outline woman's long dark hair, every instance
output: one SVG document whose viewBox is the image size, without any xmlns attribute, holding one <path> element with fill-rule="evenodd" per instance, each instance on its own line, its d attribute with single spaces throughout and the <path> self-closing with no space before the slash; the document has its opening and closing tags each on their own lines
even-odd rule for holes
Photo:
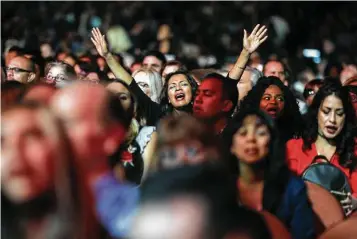
<svg viewBox="0 0 357 239">
<path fill-rule="evenodd" d="M 264 164 L 260 166 L 264 168 L 264 179 L 263 202 L 263 208 L 272 213 L 276 213 L 281 201 L 289 180 L 290 172 L 287 166 L 285 158 L 285 151 L 284 142 L 280 138 L 279 132 L 272 119 L 265 113 L 258 109 L 246 109 L 238 113 L 227 127 L 228 135 L 230 135 L 229 148 L 232 148 L 234 134 L 242 127 L 244 119 L 248 116 L 253 115 L 257 116 L 262 122 L 262 123 L 268 127 L 270 135 L 269 151 L 268 156 L 264 159 Z M 238 168 L 237 177 L 239 177 L 239 163 Z M 236 160 L 240 160 L 234 156 Z"/>
<path fill-rule="evenodd" d="M 356 132 L 356 118 L 354 110 L 349 94 L 347 87 L 343 87 L 338 79 L 325 79 L 325 82 L 315 96 L 313 101 L 306 116 L 307 118 L 307 124 L 305 129 L 303 133 L 303 142 L 304 140 L 303 149 L 305 151 L 311 148 L 313 143 L 317 140 L 318 132 L 318 120 L 317 122 L 318 113 L 322 104 L 326 97 L 333 95 L 340 99 L 341 99 L 345 115 L 345 122 L 342 130 L 335 140 L 336 142 L 336 151 L 339 156 L 339 164 L 344 167 L 349 168 L 351 171 L 355 169 L 357 165 L 357 159 L 354 153 L 355 143 L 355 139 L 356 135 L 352 132 Z"/>
<path fill-rule="evenodd" d="M 171 73 L 166 76 L 164 86 L 160 96 L 161 100 L 160 104 L 162 109 L 163 115 L 171 114 L 173 112 L 174 108 L 170 102 L 169 104 L 168 95 L 168 85 L 169 81 L 172 76 L 181 74 L 185 76 L 191 87 L 192 91 L 192 99 L 189 105 L 185 106 L 183 109 L 179 109 L 192 113 L 192 107 L 196 91 L 198 87 L 197 83 L 196 82 L 190 75 L 187 71 L 177 71 L 172 73 Z"/>
<path fill-rule="evenodd" d="M 300 113 L 297 101 L 295 97 L 288 87 L 287 87 L 281 82 L 279 78 L 272 76 L 267 77 L 261 77 L 256 84 L 243 100 L 239 110 L 252 109 L 258 110 L 260 107 L 260 102 L 263 95 L 265 91 L 269 86 L 274 85 L 280 88 L 284 96 L 285 101 L 283 113 L 280 118 L 276 120 L 276 125 L 281 135 L 282 140 L 286 141 L 294 137 L 301 136 L 302 131 L 304 127 L 303 119 Z"/>
</svg>

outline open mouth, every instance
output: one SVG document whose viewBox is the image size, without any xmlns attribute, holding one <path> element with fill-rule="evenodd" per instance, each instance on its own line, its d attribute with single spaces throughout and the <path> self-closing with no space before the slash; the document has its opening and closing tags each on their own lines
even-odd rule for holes
<svg viewBox="0 0 357 239">
<path fill-rule="evenodd" d="M 179 93 L 175 95 L 175 99 L 178 101 L 181 101 L 185 99 L 185 94 L 183 93 Z"/>
<path fill-rule="evenodd" d="M 247 155 L 254 156 L 258 154 L 258 149 L 256 148 L 246 148 L 244 151 Z"/>
<path fill-rule="evenodd" d="M 278 113 L 278 108 L 274 107 L 271 107 L 266 110 L 268 114 L 272 116 L 272 117 L 276 117 Z"/>
<path fill-rule="evenodd" d="M 337 130 L 338 128 L 335 126 L 326 126 L 326 129 L 329 134 L 334 134 Z"/>
</svg>

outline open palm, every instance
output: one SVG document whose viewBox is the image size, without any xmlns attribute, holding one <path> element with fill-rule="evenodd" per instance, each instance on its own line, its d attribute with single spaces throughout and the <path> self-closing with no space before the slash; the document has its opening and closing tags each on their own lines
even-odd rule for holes
<svg viewBox="0 0 357 239">
<path fill-rule="evenodd" d="M 267 32 L 267 28 L 264 26 L 260 27 L 259 23 L 258 25 L 256 25 L 252 32 L 249 36 L 247 36 L 247 32 L 244 28 L 243 48 L 244 47 L 249 53 L 253 53 L 268 37 L 266 34 Z"/>
<path fill-rule="evenodd" d="M 97 28 L 93 28 L 91 34 L 92 32 L 92 35 L 91 40 L 93 44 L 94 44 L 99 55 L 103 57 L 108 53 L 108 49 L 106 39 L 105 41 L 105 36 L 101 34 L 100 30 Z"/>
</svg>

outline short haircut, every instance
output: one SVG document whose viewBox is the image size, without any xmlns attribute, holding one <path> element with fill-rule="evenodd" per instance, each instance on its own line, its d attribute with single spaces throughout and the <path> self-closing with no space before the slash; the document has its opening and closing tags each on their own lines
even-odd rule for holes
<svg viewBox="0 0 357 239">
<path fill-rule="evenodd" d="M 268 60 L 263 66 L 263 68 L 262 73 L 264 74 L 266 66 L 269 62 L 275 62 L 279 63 L 283 66 L 284 76 L 285 74 L 285 79 L 289 84 L 289 86 L 291 82 L 290 81 L 291 72 L 289 68 L 283 61 L 276 59 L 274 60 Z"/>
<path fill-rule="evenodd" d="M 173 61 L 167 61 L 165 65 L 164 64 L 163 69 L 165 69 L 165 67 L 170 66 L 177 66 L 180 68 L 177 70 L 186 71 L 187 71 L 187 69 L 185 65 L 179 61 L 175 60 L 171 60 Z"/>
<path fill-rule="evenodd" d="M 209 73 L 211 74 L 206 75 L 203 80 L 204 81 L 208 79 L 215 79 L 221 82 L 222 84 L 222 95 L 223 99 L 228 100 L 232 102 L 232 109 L 228 112 L 227 113 L 228 115 L 232 115 L 237 105 L 238 99 L 238 90 L 236 86 L 237 85 L 237 81 L 231 80 L 226 77 L 225 77 L 218 73 Z"/>
<path fill-rule="evenodd" d="M 158 51 L 152 50 L 147 52 L 144 54 L 143 61 L 145 57 L 149 56 L 153 56 L 157 58 L 161 61 L 163 65 L 166 64 L 167 61 L 165 55 Z"/>
<path fill-rule="evenodd" d="M 24 49 L 18 46 L 12 46 L 8 51 L 8 53 L 13 52 L 17 52 L 17 55 L 23 55 L 24 53 Z"/>
</svg>

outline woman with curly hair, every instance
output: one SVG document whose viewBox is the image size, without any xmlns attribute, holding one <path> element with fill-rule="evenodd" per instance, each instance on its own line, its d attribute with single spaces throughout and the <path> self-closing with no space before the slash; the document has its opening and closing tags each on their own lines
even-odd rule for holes
<svg viewBox="0 0 357 239">
<path fill-rule="evenodd" d="M 233 154 L 238 165 L 238 170 L 236 178 L 236 183 L 238 190 L 238 197 L 240 204 L 252 209 L 259 211 L 265 210 L 275 215 L 281 220 L 291 233 L 294 238 L 315 238 L 314 219 L 313 211 L 307 195 L 306 188 L 303 180 L 293 175 L 288 168 L 285 159 L 285 153 L 284 142 L 281 141 L 278 130 L 275 126 L 274 121 L 265 113 L 258 109 L 245 109 L 244 111 L 240 111 L 228 127 L 230 138 L 229 144 L 231 153 Z"/>
<path fill-rule="evenodd" d="M 240 110 L 251 109 L 260 109 L 269 115 L 273 118 L 280 133 L 281 139 L 285 142 L 292 138 L 301 134 L 303 127 L 303 120 L 296 100 L 292 92 L 281 82 L 279 78 L 272 76 L 267 77 L 261 77 L 257 83 L 243 100 Z"/>
<path fill-rule="evenodd" d="M 287 158 L 290 169 L 298 175 L 301 175 L 304 171 L 312 162 L 314 157 L 318 155 L 322 155 L 326 157 L 329 162 L 342 170 L 348 179 L 351 186 L 352 194 L 355 198 L 357 195 L 357 160 L 356 135 L 354 134 L 356 125 L 356 118 L 347 88 L 342 86 L 338 80 L 325 80 L 324 84 L 316 94 L 307 114 L 307 124 L 303 132 L 302 138 L 298 139 L 294 139 L 287 142 Z M 350 207 L 356 199 L 350 198 L 352 203 Z"/>
</svg>

